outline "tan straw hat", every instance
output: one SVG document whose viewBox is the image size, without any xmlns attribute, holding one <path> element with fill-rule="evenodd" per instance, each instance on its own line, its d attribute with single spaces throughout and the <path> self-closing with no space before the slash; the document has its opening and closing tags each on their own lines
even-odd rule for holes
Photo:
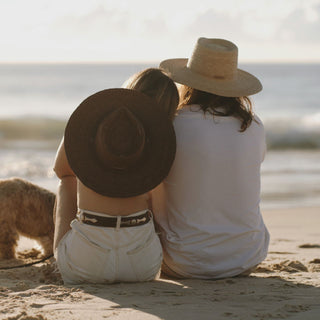
<svg viewBox="0 0 320 320">
<path fill-rule="evenodd" d="M 83 101 L 70 117 L 65 130 L 64 142 L 67 158 L 71 168 L 82 183 L 99 194 L 111 197 L 130 197 L 142 194 L 156 187 L 167 175 L 175 158 L 176 143 L 174 130 L 171 122 L 166 115 L 157 104 L 155 100 L 135 90 L 123 89 L 107 89 L 94 94 Z"/>
<path fill-rule="evenodd" d="M 229 41 L 222 39 L 217 39 L 199 38 L 190 59 L 169 59 L 161 62 L 160 66 L 174 81 L 202 91 L 213 93 L 221 96 L 232 97 L 238 97 L 252 95 L 262 90 L 262 86 L 259 80 L 251 74 L 237 68 L 238 62 L 238 49 L 236 45 Z"/>
</svg>

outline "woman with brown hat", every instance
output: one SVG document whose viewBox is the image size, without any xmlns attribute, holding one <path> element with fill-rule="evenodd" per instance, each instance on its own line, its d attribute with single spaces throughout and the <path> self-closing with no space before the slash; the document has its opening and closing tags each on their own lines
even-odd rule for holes
<svg viewBox="0 0 320 320">
<path fill-rule="evenodd" d="M 238 51 L 236 46 L 228 40 L 199 38 L 190 59 L 172 59 L 161 62 L 160 66 L 174 81 L 183 85 L 180 89 L 181 100 L 179 110 L 174 122 L 177 141 L 177 148 L 175 160 L 168 176 L 152 193 L 155 218 L 160 227 L 164 256 L 162 271 L 170 276 L 200 278 L 208 279 L 234 276 L 247 273 L 267 256 L 269 235 L 262 218 L 259 206 L 260 200 L 260 167 L 266 150 L 264 128 L 260 119 L 253 113 L 251 103 L 247 96 L 257 93 L 262 89 L 260 81 L 255 76 L 237 68 Z"/>
<path fill-rule="evenodd" d="M 162 251 L 158 237 L 155 233 L 152 214 L 148 207 L 148 192 L 159 184 L 168 173 L 175 155 L 175 136 L 171 121 L 156 100 L 138 91 L 129 89 L 110 89 L 101 91 L 89 97 L 81 103 L 71 116 L 66 127 L 64 139 L 59 148 L 55 163 L 55 171 L 61 180 L 57 198 L 55 241 L 54 247 L 58 266 L 65 283 L 132 281 L 146 281 L 154 279 L 161 269 Z M 172 86 L 168 90 L 176 96 L 176 106 L 178 101 L 176 88 L 173 82 L 160 71 L 152 71 L 152 77 L 165 77 Z M 159 86 L 157 90 L 164 90 L 163 86 Z"/>
</svg>

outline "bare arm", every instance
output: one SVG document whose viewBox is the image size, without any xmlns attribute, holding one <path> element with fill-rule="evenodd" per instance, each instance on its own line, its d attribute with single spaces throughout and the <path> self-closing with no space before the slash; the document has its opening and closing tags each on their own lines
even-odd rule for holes
<svg viewBox="0 0 320 320">
<path fill-rule="evenodd" d="M 59 147 L 57 152 L 54 166 L 54 170 L 59 178 L 60 182 L 58 188 L 54 217 L 55 224 L 54 241 L 54 250 L 56 249 L 59 243 L 62 238 L 70 229 L 70 222 L 76 217 L 77 209 L 77 180 L 75 175 L 69 165 L 66 155 L 63 140 L 62 140 Z"/>
<path fill-rule="evenodd" d="M 75 178 L 75 175 L 70 166 L 69 165 L 66 154 L 64 144 L 64 139 L 62 139 L 58 148 L 56 155 L 54 164 L 54 168 L 53 168 L 57 176 L 61 179 L 66 176 L 74 176 Z"/>
</svg>

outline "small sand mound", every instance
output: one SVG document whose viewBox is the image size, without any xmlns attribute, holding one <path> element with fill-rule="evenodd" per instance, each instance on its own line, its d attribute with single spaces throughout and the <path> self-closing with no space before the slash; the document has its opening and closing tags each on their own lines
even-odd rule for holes
<svg viewBox="0 0 320 320">
<path fill-rule="evenodd" d="M 63 281 L 59 272 L 57 268 L 56 263 L 52 262 L 54 263 L 51 262 L 40 267 L 39 270 L 42 274 L 41 278 L 40 276 L 40 281 L 41 283 L 50 284 L 63 284 Z"/>
<path fill-rule="evenodd" d="M 309 271 L 314 272 L 320 272 L 320 259 L 318 258 L 316 258 L 309 262 Z"/>
<path fill-rule="evenodd" d="M 257 266 L 254 270 L 253 273 L 260 273 L 273 272 L 274 270 L 268 265 L 261 265 Z"/>
<path fill-rule="evenodd" d="M 40 314 L 38 315 L 29 315 L 25 312 L 24 311 L 15 316 L 11 316 L 7 318 L 3 319 L 4 320 L 44 320 L 48 319 L 44 317 Z"/>
<path fill-rule="evenodd" d="M 317 258 L 313 260 L 308 263 L 315 264 L 320 264 L 320 259 Z"/>
<path fill-rule="evenodd" d="M 282 262 L 281 262 L 278 264 L 271 265 L 273 270 L 288 272 L 290 273 L 301 272 L 308 272 L 308 268 L 303 264 L 299 261 L 295 261 L 287 260 Z"/>
</svg>

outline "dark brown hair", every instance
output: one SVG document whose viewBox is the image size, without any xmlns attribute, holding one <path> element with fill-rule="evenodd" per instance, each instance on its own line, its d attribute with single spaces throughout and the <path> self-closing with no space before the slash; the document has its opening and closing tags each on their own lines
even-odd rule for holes
<svg viewBox="0 0 320 320">
<path fill-rule="evenodd" d="M 196 104 L 200 105 L 201 108 L 204 113 L 209 113 L 215 116 L 233 116 L 241 121 L 240 132 L 244 132 L 250 125 L 254 117 L 251 100 L 247 96 L 239 97 L 225 97 L 202 91 L 189 87 L 185 86 L 181 86 L 180 90 L 181 100 L 179 107 L 180 108 L 186 105 Z"/>
<path fill-rule="evenodd" d="M 134 75 L 129 79 L 125 85 L 125 87 L 129 89 L 133 89 L 138 91 L 144 93 L 150 97 L 154 98 L 167 114 L 171 121 L 174 117 L 178 106 L 179 100 L 179 96 L 177 88 L 173 80 L 168 77 L 162 70 L 155 68 L 148 68 Z"/>
</svg>

